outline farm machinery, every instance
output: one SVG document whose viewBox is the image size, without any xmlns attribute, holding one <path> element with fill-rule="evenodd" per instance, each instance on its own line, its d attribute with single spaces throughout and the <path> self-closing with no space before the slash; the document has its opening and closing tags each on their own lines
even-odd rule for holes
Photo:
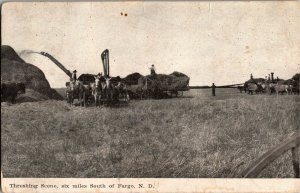
<svg viewBox="0 0 300 193">
<path fill-rule="evenodd" d="M 275 94 L 273 93 L 281 94 L 285 93 L 290 94 L 299 94 L 300 86 L 300 74 L 298 74 L 294 75 L 291 79 L 286 80 L 280 79 L 277 76 L 276 80 L 274 77 L 274 73 L 271 73 L 271 77 L 269 74 L 269 78 L 253 78 L 252 74 L 249 80 L 245 82 L 243 87 L 245 92 L 249 92 L 247 93 L 250 94 L 256 93 L 256 94 L 260 93 Z"/>
<path fill-rule="evenodd" d="M 178 72 L 174 72 L 168 75 L 164 74 L 155 74 L 143 76 L 138 73 L 134 73 L 124 78 L 110 76 L 109 55 L 109 50 L 107 49 L 102 52 L 101 56 L 103 67 L 103 76 L 100 76 L 92 74 L 81 74 L 75 83 L 72 79 L 72 73 L 56 59 L 51 55 L 45 52 L 40 52 L 40 54 L 48 58 L 70 77 L 70 81 L 66 83 L 67 90 L 66 93 L 67 103 L 73 104 L 73 99 L 78 99 L 81 105 L 84 106 L 88 103 L 112 104 L 128 103 L 130 98 L 144 99 L 153 98 L 167 98 L 175 96 L 177 97 L 183 95 L 183 91 L 189 90 L 189 77 L 182 73 Z M 95 85 L 97 88 L 95 91 Z"/>
<path fill-rule="evenodd" d="M 129 103 L 129 98 L 126 92 L 125 86 L 121 84 L 121 80 L 120 77 L 110 77 L 109 72 L 109 50 L 107 49 L 102 52 L 101 57 L 103 65 L 103 71 L 104 75 L 99 77 L 100 73 L 98 75 L 88 74 L 81 74 L 78 78 L 76 82 L 72 79 L 72 73 L 67 69 L 56 59 L 51 55 L 45 52 L 40 52 L 40 54 L 48 58 L 70 77 L 70 81 L 66 83 L 67 90 L 66 91 L 66 98 L 68 103 L 73 104 L 74 99 L 78 99 L 81 106 L 85 106 L 89 103 L 101 104 L 114 104 L 122 102 Z M 96 82 L 98 77 L 98 83 Z"/>
</svg>

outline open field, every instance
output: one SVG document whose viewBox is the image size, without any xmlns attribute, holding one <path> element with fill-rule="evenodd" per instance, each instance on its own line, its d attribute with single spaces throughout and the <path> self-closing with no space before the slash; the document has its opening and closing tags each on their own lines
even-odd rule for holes
<svg viewBox="0 0 300 193">
<path fill-rule="evenodd" d="M 38 102 L 29 102 L 13 105 L 1 104 L 1 143 L 2 156 L 1 167 L 4 177 L 203 177 L 235 177 L 259 156 L 294 132 L 299 132 L 300 122 L 300 97 L 295 95 L 288 95 L 280 96 L 240 94 L 237 89 L 217 89 L 217 97 L 211 97 L 211 89 L 206 90 L 192 90 L 187 92 L 184 98 L 177 98 L 161 100 L 133 100 L 128 106 L 119 108 L 69 107 L 65 101 L 58 101 L 50 100 Z M 287 153 L 263 171 L 259 177 L 293 177 L 291 154 Z"/>
</svg>

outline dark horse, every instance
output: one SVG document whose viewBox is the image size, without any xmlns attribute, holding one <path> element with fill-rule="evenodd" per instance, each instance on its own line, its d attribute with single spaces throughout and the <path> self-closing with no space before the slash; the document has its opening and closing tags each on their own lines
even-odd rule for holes
<svg viewBox="0 0 300 193">
<path fill-rule="evenodd" d="M 121 99 L 122 100 L 125 102 L 128 102 L 130 99 L 128 92 L 127 86 L 124 83 L 118 82 L 116 86 L 115 84 L 113 87 L 114 92 L 113 93 L 115 94 L 113 94 L 117 100 Z"/>
<path fill-rule="evenodd" d="M 67 102 L 71 105 L 73 105 L 74 99 L 78 99 L 80 104 L 80 106 L 82 106 L 86 107 L 86 90 L 84 86 L 80 81 L 76 81 L 76 82 L 71 81 L 66 83 L 67 89 L 66 94 Z"/>
<path fill-rule="evenodd" d="M 237 86 L 237 88 L 240 92 L 241 94 L 244 90 L 246 93 L 244 86 Z"/>
<path fill-rule="evenodd" d="M 23 83 L 1 83 L 1 102 L 4 101 L 9 101 L 14 104 L 15 102 L 16 104 L 16 98 L 18 94 L 24 94 L 25 92 L 25 84 Z"/>
</svg>

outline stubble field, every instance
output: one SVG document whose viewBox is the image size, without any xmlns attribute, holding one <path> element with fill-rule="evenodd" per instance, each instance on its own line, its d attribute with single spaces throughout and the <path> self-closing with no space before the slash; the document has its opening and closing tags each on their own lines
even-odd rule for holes
<svg viewBox="0 0 300 193">
<path fill-rule="evenodd" d="M 211 89 L 206 90 L 191 90 L 185 93 L 186 97 L 160 100 L 134 100 L 127 106 L 117 108 L 97 107 L 84 108 L 67 105 L 65 101 L 57 101 L 51 100 L 36 102 L 28 102 L 12 105 L 1 103 L 1 168 L 4 177 L 165 177 L 216 178 L 235 177 L 253 161 L 272 147 L 285 139 L 293 132 L 299 132 L 300 102 L 300 97 L 295 95 L 286 95 L 280 96 L 240 94 L 237 89 L 217 89 L 217 97 L 211 97 Z M 293 177 L 293 171 L 290 151 L 277 160 L 264 170 L 259 177 Z"/>
</svg>

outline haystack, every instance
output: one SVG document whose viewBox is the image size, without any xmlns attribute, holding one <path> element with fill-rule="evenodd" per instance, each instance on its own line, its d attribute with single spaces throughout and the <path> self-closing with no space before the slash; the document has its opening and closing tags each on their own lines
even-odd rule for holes
<svg viewBox="0 0 300 193">
<path fill-rule="evenodd" d="M 49 99 L 63 99 L 55 90 L 51 88 L 43 72 L 37 67 L 31 64 L 27 63 L 22 59 L 18 55 L 14 50 L 14 49 L 9 46 L 3 45 L 1 48 L 1 82 L 5 83 L 6 82 L 23 82 L 26 86 L 26 90 L 29 89 L 33 90 L 35 92 L 29 92 L 21 97 L 27 97 L 26 101 L 30 99 L 27 98 L 34 98 L 34 100 L 38 100 L 40 98 L 40 100 Z M 37 98 L 37 95 L 34 96 L 29 93 L 37 92 L 43 97 Z"/>
</svg>

